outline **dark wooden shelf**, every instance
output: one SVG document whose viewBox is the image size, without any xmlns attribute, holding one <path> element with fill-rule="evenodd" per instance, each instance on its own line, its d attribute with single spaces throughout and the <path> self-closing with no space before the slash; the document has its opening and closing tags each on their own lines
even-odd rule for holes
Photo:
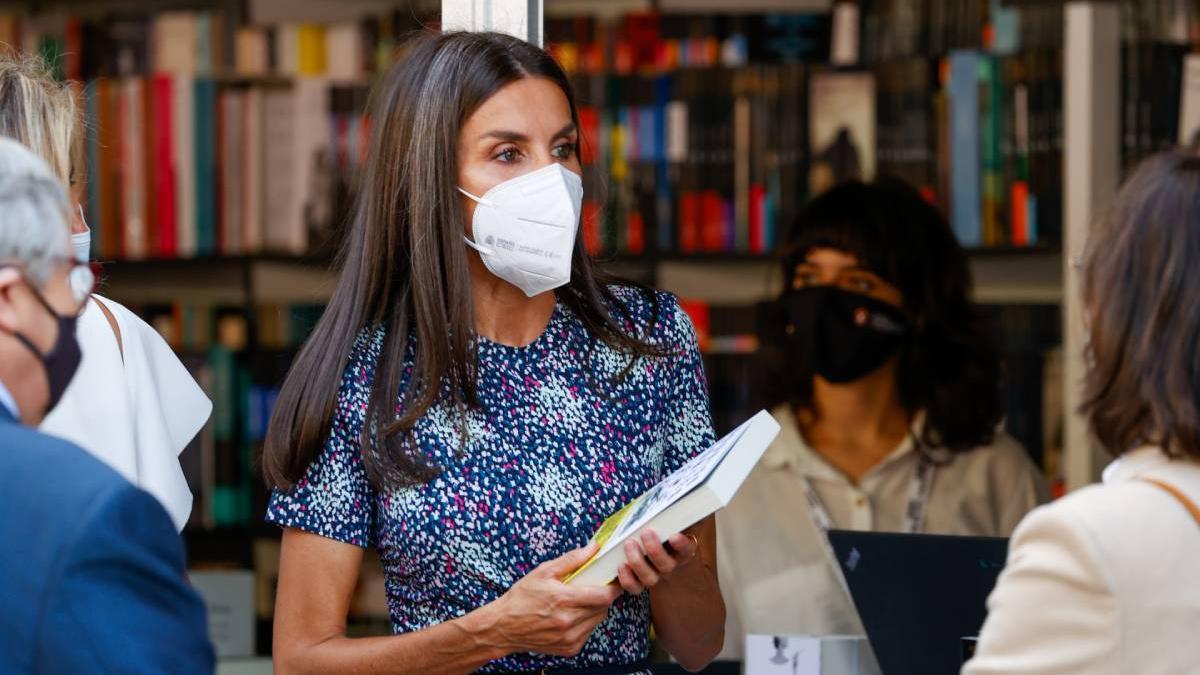
<svg viewBox="0 0 1200 675">
<path fill-rule="evenodd" d="M 211 255 L 183 258 L 157 258 L 98 260 L 104 271 L 121 270 L 153 271 L 159 269 L 167 269 L 171 270 L 218 266 L 225 267 L 239 267 L 262 263 L 273 264 L 288 264 L 302 266 L 330 268 L 335 262 L 330 256 L 307 255 L 301 256 L 285 254 L 264 253 L 260 254 L 230 255 Z"/>
</svg>

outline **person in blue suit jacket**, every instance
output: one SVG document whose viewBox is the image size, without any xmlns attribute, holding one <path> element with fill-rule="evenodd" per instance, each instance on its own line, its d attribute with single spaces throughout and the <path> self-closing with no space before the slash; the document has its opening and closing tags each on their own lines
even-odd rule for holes
<svg viewBox="0 0 1200 675">
<path fill-rule="evenodd" d="M 12 139 L 0 138 L 0 673 L 166 673 L 186 675 L 214 672 L 214 655 L 208 639 L 204 605 L 186 582 L 182 544 L 168 515 L 154 497 L 138 489 L 82 449 L 32 429 L 58 401 L 79 364 L 80 354 L 74 323 L 94 284 L 90 268 L 74 262 L 68 241 L 66 190 L 42 161 Z"/>
</svg>

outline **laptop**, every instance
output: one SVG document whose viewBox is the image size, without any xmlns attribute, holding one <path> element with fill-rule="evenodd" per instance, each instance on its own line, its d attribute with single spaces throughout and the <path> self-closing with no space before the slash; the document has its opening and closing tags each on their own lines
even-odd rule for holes
<svg viewBox="0 0 1200 675">
<path fill-rule="evenodd" d="M 986 601 L 1007 558 L 1007 538 L 972 537 L 831 530 L 828 535 L 883 675 L 958 675 L 964 660 L 964 638 L 977 637 L 986 616 Z"/>
</svg>

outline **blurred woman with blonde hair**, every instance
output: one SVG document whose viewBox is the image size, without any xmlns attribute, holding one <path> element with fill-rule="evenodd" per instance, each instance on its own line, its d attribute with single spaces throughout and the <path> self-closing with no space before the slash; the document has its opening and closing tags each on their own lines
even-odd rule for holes
<svg viewBox="0 0 1200 675">
<path fill-rule="evenodd" d="M 56 409 L 43 421 L 42 430 L 74 442 L 114 468 L 133 483 L 157 497 L 180 530 L 191 513 L 192 497 L 177 456 L 204 424 L 213 405 L 159 334 L 131 311 L 109 299 L 93 294 L 78 321 L 78 337 L 83 353 L 83 362 Z M 83 181 L 80 174 L 81 124 L 72 85 L 55 80 L 40 58 L 0 54 L 0 135 L 16 139 L 44 159 L 73 194 L 72 245 L 78 260 L 87 261 L 90 255 L 90 235 L 78 197 Z"/>
</svg>

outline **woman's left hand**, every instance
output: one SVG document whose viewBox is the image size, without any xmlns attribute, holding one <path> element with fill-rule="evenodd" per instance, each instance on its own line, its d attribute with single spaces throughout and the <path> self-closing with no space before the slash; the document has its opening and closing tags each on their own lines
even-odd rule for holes
<svg viewBox="0 0 1200 675">
<path fill-rule="evenodd" d="M 639 536 L 625 541 L 624 548 L 627 560 L 618 568 L 618 579 L 621 586 L 628 593 L 636 595 L 657 585 L 694 559 L 698 550 L 698 542 L 695 536 L 685 532 L 670 537 L 664 546 L 657 534 L 651 530 L 645 530 Z"/>
</svg>

